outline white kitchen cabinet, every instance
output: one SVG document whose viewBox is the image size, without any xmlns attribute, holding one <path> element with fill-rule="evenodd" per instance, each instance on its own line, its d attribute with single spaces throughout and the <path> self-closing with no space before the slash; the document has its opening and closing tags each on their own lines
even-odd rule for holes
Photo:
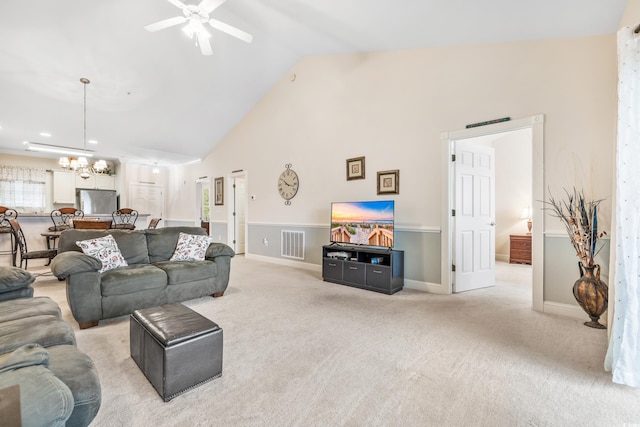
<svg viewBox="0 0 640 427">
<path fill-rule="evenodd" d="M 75 177 L 75 187 L 77 188 L 94 189 L 96 188 L 96 180 L 94 175 L 92 174 L 86 179 L 85 179 L 79 176 L 81 175 L 76 174 Z"/>
<path fill-rule="evenodd" d="M 73 205 L 75 202 L 75 190 L 76 186 L 75 177 L 75 173 L 70 171 L 53 171 L 53 204 L 69 204 Z"/>
<path fill-rule="evenodd" d="M 98 189 L 111 190 L 115 190 L 115 177 L 110 175 L 99 174 L 95 176 L 96 180 L 96 188 Z"/>
<path fill-rule="evenodd" d="M 76 188 L 94 189 L 115 190 L 115 177 L 110 175 L 98 174 L 92 175 L 88 178 L 84 179 L 79 176 L 76 176 L 75 181 Z"/>
</svg>

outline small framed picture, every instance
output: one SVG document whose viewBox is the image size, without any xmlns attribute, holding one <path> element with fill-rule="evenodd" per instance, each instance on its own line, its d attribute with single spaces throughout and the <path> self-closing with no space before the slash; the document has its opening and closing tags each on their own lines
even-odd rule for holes
<svg viewBox="0 0 640 427">
<path fill-rule="evenodd" d="M 223 205 L 224 203 L 224 178 L 222 177 L 217 177 L 219 178 L 215 178 L 214 183 L 215 193 L 214 204 L 217 205 Z"/>
<path fill-rule="evenodd" d="M 346 160 L 346 179 L 348 180 L 365 179 L 365 156 L 361 157 L 353 158 Z"/>
<path fill-rule="evenodd" d="M 399 170 L 391 170 L 385 171 L 377 172 L 377 195 L 386 194 L 399 194 Z"/>
</svg>

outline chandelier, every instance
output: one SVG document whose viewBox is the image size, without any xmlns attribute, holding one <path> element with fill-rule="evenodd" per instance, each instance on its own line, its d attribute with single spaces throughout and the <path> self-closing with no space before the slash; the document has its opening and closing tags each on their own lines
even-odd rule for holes
<svg viewBox="0 0 640 427">
<path fill-rule="evenodd" d="M 108 167 L 104 160 L 98 160 L 91 166 L 87 160 L 86 145 L 87 141 L 86 134 L 86 86 L 91 82 L 85 78 L 81 78 L 80 81 L 83 85 L 84 91 L 84 109 L 83 113 L 84 117 L 84 156 L 79 156 L 78 158 L 60 157 L 59 164 L 62 168 L 69 168 L 77 172 L 80 177 L 85 180 L 89 178 L 94 174 L 99 173 L 104 173 Z"/>
</svg>

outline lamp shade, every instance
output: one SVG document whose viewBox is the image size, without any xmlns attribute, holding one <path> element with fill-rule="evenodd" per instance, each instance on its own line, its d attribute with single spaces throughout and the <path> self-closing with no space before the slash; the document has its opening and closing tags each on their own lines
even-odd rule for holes
<svg viewBox="0 0 640 427">
<path fill-rule="evenodd" d="M 531 207 L 527 207 L 523 209 L 521 214 L 520 219 L 531 219 L 532 214 L 532 210 Z"/>
<path fill-rule="evenodd" d="M 59 165 L 64 168 L 69 167 L 70 163 L 69 158 L 67 157 L 60 157 L 59 161 Z"/>
</svg>

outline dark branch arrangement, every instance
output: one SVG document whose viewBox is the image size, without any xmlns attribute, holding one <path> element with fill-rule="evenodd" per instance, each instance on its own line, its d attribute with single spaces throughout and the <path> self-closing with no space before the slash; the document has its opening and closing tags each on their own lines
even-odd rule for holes
<svg viewBox="0 0 640 427">
<path fill-rule="evenodd" d="M 589 267 L 595 265 L 595 258 L 602 248 L 597 246 L 598 239 L 606 235 L 606 231 L 598 231 L 598 220 L 597 213 L 598 207 L 602 200 L 587 200 L 584 195 L 584 191 L 579 191 L 574 188 L 572 193 L 565 189 L 566 199 L 557 199 L 550 194 L 547 201 L 542 201 L 545 205 L 544 210 L 549 211 L 550 215 L 560 219 L 566 229 L 578 257 L 583 265 Z"/>
</svg>

